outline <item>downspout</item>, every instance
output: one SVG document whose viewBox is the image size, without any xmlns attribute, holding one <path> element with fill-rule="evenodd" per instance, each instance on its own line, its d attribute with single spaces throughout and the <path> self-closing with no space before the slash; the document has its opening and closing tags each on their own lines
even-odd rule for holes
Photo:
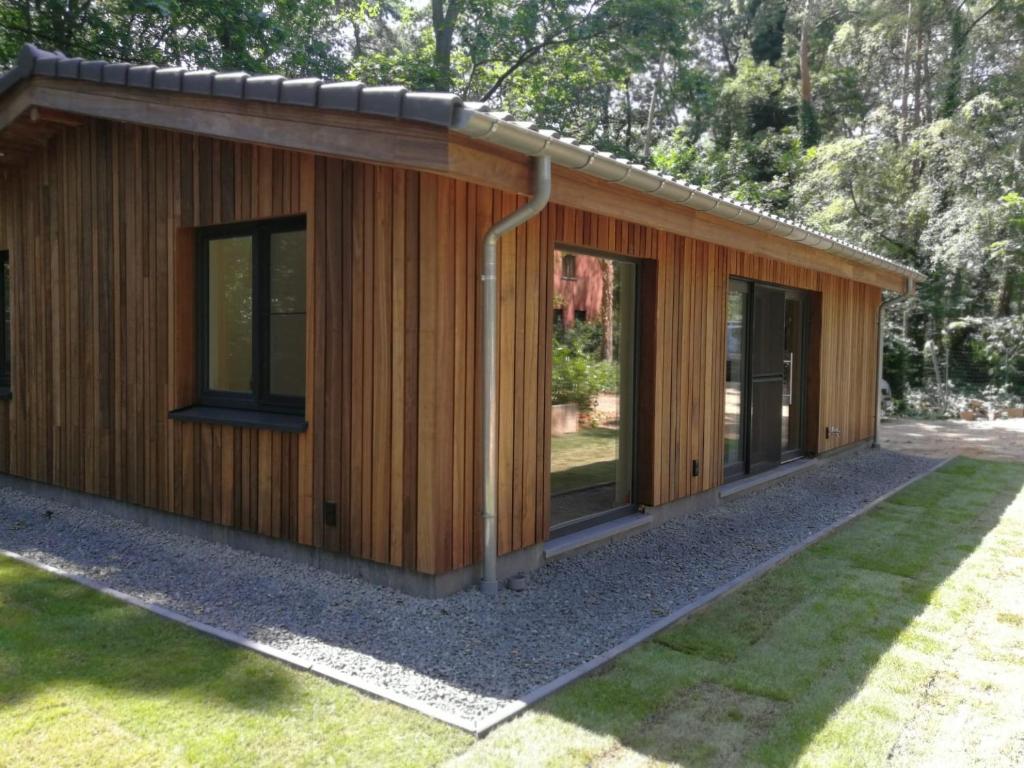
<svg viewBox="0 0 1024 768">
<path fill-rule="evenodd" d="M 883 379 L 884 343 L 884 327 L 885 311 L 887 307 L 904 300 L 914 294 L 915 286 L 913 280 L 908 278 L 907 283 L 907 291 L 905 295 L 898 295 L 880 302 L 877 314 L 877 378 L 875 390 L 875 424 L 871 448 L 880 448 L 880 435 L 882 415 L 881 392 L 881 386 Z"/>
<path fill-rule="evenodd" d="M 497 594 L 497 509 L 496 486 L 498 455 L 497 432 L 497 363 L 496 354 L 498 342 L 497 315 L 497 299 L 498 245 L 501 235 L 534 217 L 548 204 L 551 188 L 551 160 L 549 156 L 536 156 L 533 161 L 533 187 L 531 199 L 525 205 L 492 226 L 485 235 L 483 241 L 483 261 L 481 279 L 483 286 L 483 435 L 484 455 L 483 478 L 483 573 L 480 588 L 485 595 Z"/>
</svg>

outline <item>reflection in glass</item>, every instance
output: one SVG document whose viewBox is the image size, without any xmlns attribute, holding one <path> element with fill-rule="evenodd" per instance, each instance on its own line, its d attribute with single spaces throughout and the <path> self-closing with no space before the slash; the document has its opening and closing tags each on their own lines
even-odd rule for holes
<svg viewBox="0 0 1024 768">
<path fill-rule="evenodd" d="M 246 236 L 210 240 L 207 272 L 209 325 L 208 342 L 208 388 L 213 391 L 240 393 L 252 393 L 252 354 L 253 350 L 252 321 L 253 281 L 252 262 L 252 237 Z"/>
<path fill-rule="evenodd" d="M 582 254 L 564 254 L 562 265 L 571 257 L 575 281 L 564 281 L 555 273 L 552 355 L 551 526 L 567 531 L 606 519 L 605 513 L 617 514 L 633 502 L 636 335 L 636 266 L 630 262 Z M 573 319 L 571 326 L 566 324 L 568 312 Z"/>
<path fill-rule="evenodd" d="M 781 446 L 783 452 L 801 449 L 800 431 L 801 427 L 802 377 L 802 364 L 801 355 L 803 326 L 802 317 L 802 302 L 797 298 L 787 297 L 785 307 L 782 415 Z"/>
<path fill-rule="evenodd" d="M 10 284 L 10 267 L 9 260 L 5 256 L 2 266 L 3 272 L 2 276 L 3 290 L 3 338 L 2 342 L 3 358 L 0 362 L 0 370 L 5 378 L 9 378 L 11 355 L 11 307 Z"/>
<path fill-rule="evenodd" d="M 304 230 L 272 234 L 270 243 L 269 370 L 270 394 L 302 398 L 305 394 L 306 277 L 306 242 Z"/>
<path fill-rule="evenodd" d="M 743 433 L 742 420 L 747 313 L 747 287 L 745 283 L 731 282 L 728 295 L 726 340 L 727 346 L 725 382 L 724 427 L 724 462 L 727 470 L 743 462 Z"/>
</svg>

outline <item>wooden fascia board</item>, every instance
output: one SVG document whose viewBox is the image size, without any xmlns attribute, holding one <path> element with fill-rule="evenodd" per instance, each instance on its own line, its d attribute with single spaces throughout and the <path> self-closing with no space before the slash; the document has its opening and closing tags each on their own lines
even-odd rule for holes
<svg viewBox="0 0 1024 768">
<path fill-rule="evenodd" d="M 103 119 L 128 122 L 201 135 L 435 173 L 520 194 L 529 192 L 529 158 L 454 134 L 446 129 L 360 114 L 349 114 L 276 104 L 122 88 L 45 78 L 34 78 L 15 90 L 0 108 L 0 130 L 33 106 Z M 552 202 L 602 214 L 896 291 L 907 292 L 905 277 L 744 226 L 567 169 L 555 167 L 551 197 Z"/>
<path fill-rule="evenodd" d="M 899 292 L 906 291 L 906 278 L 898 274 L 848 260 L 835 254 L 809 247 L 797 242 L 722 219 L 681 205 L 655 199 L 636 191 L 587 177 L 581 173 L 561 168 L 554 168 L 551 198 L 552 202 L 624 220 L 803 267 Z"/>
</svg>

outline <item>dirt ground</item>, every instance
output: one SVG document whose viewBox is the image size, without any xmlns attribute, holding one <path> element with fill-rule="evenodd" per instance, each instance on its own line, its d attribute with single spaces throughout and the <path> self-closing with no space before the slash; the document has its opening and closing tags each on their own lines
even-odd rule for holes
<svg viewBox="0 0 1024 768">
<path fill-rule="evenodd" d="M 972 422 L 957 420 L 940 421 L 899 419 L 883 421 L 881 431 L 881 446 L 888 449 L 925 456 L 945 457 L 959 455 L 983 458 L 1007 459 L 1024 462 L 1024 418 L 989 421 L 976 421 Z"/>
</svg>

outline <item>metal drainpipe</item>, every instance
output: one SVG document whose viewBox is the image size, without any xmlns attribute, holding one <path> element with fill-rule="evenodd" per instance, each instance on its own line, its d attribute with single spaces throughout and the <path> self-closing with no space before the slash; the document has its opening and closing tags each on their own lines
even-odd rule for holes
<svg viewBox="0 0 1024 768">
<path fill-rule="evenodd" d="M 908 280 L 908 289 L 906 295 L 898 295 L 892 298 L 880 302 L 877 315 L 877 335 L 878 341 L 877 348 L 877 376 L 875 396 L 875 425 L 871 448 L 880 448 L 881 410 L 881 385 L 883 378 L 884 344 L 884 325 L 885 311 L 888 306 L 904 300 L 914 293 L 914 284 L 912 280 Z"/>
<path fill-rule="evenodd" d="M 501 235 L 534 217 L 548 204 L 551 188 L 551 159 L 547 156 L 534 157 L 532 196 L 528 203 L 491 227 L 483 238 L 483 261 L 481 278 L 484 296 L 483 319 L 483 435 L 484 453 L 483 480 L 484 494 L 482 515 L 484 532 L 483 573 L 480 589 L 485 595 L 494 595 L 498 592 L 497 573 L 497 511 L 496 485 L 498 452 L 496 425 L 497 417 L 497 369 L 496 350 L 498 341 L 497 328 L 497 264 L 498 243 Z"/>
</svg>

